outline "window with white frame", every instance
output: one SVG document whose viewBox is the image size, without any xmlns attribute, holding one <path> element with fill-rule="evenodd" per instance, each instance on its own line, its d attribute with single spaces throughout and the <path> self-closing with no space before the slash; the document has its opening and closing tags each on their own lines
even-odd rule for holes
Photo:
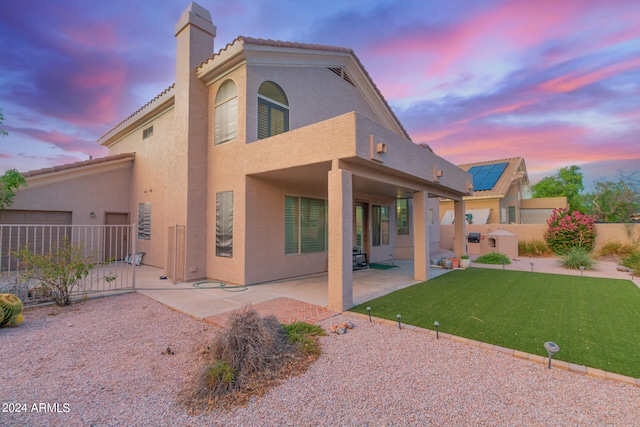
<svg viewBox="0 0 640 427">
<path fill-rule="evenodd" d="M 389 245 L 389 206 L 384 206 L 372 205 L 372 245 L 374 246 Z"/>
<path fill-rule="evenodd" d="M 230 191 L 216 193 L 216 256 L 225 257 L 233 257 L 233 192 Z"/>
<path fill-rule="evenodd" d="M 287 98 L 283 90 L 276 84 L 270 81 L 266 81 L 261 84 L 258 91 L 258 139 L 263 139 L 289 131 L 289 106 Z"/>
<path fill-rule="evenodd" d="M 151 240 L 151 205 L 150 201 L 145 203 L 138 203 L 138 240 Z"/>
<path fill-rule="evenodd" d="M 215 99 L 214 124 L 214 145 L 220 144 L 237 139 L 238 125 L 238 94 L 236 84 L 231 80 L 227 80 L 220 86 Z"/>
<path fill-rule="evenodd" d="M 328 233 L 328 205 L 326 200 L 292 196 L 285 196 L 285 254 L 288 255 L 323 252 L 327 251 Z"/>
</svg>

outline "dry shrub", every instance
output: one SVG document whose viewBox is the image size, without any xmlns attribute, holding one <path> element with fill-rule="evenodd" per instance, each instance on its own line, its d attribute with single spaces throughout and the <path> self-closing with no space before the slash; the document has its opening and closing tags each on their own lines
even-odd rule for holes
<svg viewBox="0 0 640 427">
<path fill-rule="evenodd" d="M 275 316 L 262 317 L 253 309 L 248 307 L 231 314 L 224 329 L 218 333 L 208 348 L 207 363 L 196 376 L 188 390 L 184 392 L 181 399 L 191 412 L 195 413 L 212 408 L 225 409 L 244 404 L 253 396 L 260 396 L 283 379 L 303 373 L 311 363 L 317 359 L 318 354 L 306 354 L 299 350 L 297 346 L 287 343 L 287 334 Z"/>
<path fill-rule="evenodd" d="M 606 257 L 611 256 L 625 257 L 631 254 L 637 250 L 637 246 L 629 243 L 623 244 L 621 242 L 613 241 L 614 242 L 609 242 L 603 245 L 600 250 L 600 256 Z"/>
</svg>

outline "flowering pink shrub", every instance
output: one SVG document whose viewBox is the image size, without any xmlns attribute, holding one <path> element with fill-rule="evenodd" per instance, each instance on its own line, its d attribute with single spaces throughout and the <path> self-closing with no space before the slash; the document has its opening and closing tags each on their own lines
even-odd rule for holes
<svg viewBox="0 0 640 427">
<path fill-rule="evenodd" d="M 582 214 L 577 211 L 569 213 L 568 209 L 560 208 L 553 211 L 547 222 L 549 227 L 545 234 L 545 239 L 550 248 L 556 253 L 563 253 L 574 247 L 579 247 L 590 251 L 594 248 L 595 244 L 596 231 L 594 223 L 595 216 Z"/>
</svg>

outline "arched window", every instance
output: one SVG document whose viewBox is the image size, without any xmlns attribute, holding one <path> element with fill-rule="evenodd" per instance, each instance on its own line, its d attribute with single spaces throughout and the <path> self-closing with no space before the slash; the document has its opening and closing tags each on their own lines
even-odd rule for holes
<svg viewBox="0 0 640 427">
<path fill-rule="evenodd" d="M 258 139 L 264 139 L 285 132 L 289 130 L 289 109 L 287 97 L 282 89 L 276 84 L 267 80 L 261 84 L 258 91 Z"/>
<path fill-rule="evenodd" d="M 226 80 L 220 87 L 215 99 L 214 126 L 214 145 L 216 145 L 233 140 L 237 138 L 238 122 L 237 118 L 238 114 L 238 97 L 236 85 L 232 80 Z"/>
</svg>

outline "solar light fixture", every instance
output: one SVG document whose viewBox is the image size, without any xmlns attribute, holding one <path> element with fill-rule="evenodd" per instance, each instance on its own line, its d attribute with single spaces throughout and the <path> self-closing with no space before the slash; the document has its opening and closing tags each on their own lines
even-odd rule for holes
<svg viewBox="0 0 640 427">
<path fill-rule="evenodd" d="M 548 365 L 548 369 L 551 369 L 551 360 L 554 354 L 560 351 L 560 349 L 558 345 L 552 342 L 546 342 L 545 341 L 544 346 L 548 353 L 549 360 Z"/>
<path fill-rule="evenodd" d="M 436 329 L 436 336 L 438 340 L 439 338 L 439 323 L 440 322 L 436 321 L 435 320 L 434 325 Z"/>
<path fill-rule="evenodd" d="M 504 269 L 505 271 L 505 260 L 502 260 L 503 271 Z"/>
<path fill-rule="evenodd" d="M 369 319 L 370 323 L 371 321 L 371 308 L 369 305 L 366 309 L 368 313 Z"/>
<path fill-rule="evenodd" d="M 583 276 L 585 268 L 585 266 L 580 266 L 579 268 L 581 272 L 581 276 Z"/>
<path fill-rule="evenodd" d="M 530 263 L 531 267 L 531 270 L 533 273 L 534 269 L 533 271 L 534 263 L 532 262 Z"/>
<path fill-rule="evenodd" d="M 396 314 L 398 315 L 395 317 L 397 317 L 399 329 L 401 329 L 401 316 L 400 314 Z"/>
</svg>

